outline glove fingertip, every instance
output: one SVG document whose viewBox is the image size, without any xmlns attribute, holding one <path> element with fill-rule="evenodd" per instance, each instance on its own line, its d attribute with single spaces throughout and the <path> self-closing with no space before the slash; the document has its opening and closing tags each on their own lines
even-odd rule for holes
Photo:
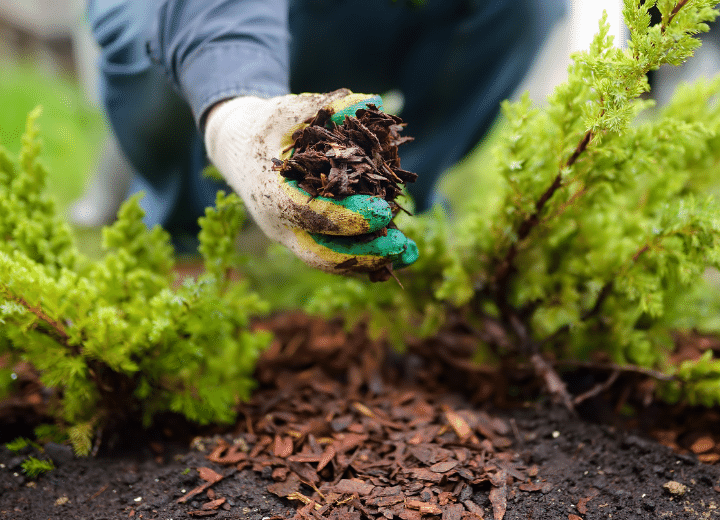
<svg viewBox="0 0 720 520">
<path fill-rule="evenodd" d="M 419 256 L 419 250 L 416 243 L 412 239 L 406 238 L 406 248 L 404 252 L 400 256 L 400 257 L 393 262 L 393 267 L 397 269 L 403 268 L 413 264 L 418 260 Z"/>
</svg>

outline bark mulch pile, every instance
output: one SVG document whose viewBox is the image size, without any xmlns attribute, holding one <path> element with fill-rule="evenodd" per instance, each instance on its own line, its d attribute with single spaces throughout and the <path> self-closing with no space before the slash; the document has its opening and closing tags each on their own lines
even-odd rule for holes
<svg viewBox="0 0 720 520">
<path fill-rule="evenodd" d="M 465 362 L 474 338 L 460 327 L 413 346 L 409 355 L 396 356 L 380 343 L 368 340 L 362 325 L 347 333 L 340 323 L 310 318 L 301 314 L 281 314 L 258 325 L 273 330 L 277 339 L 258 365 L 259 388 L 250 402 L 243 405 L 235 428 L 224 432 L 207 432 L 191 441 L 190 447 L 175 453 L 170 439 L 178 439 L 178 426 L 167 423 L 141 437 L 135 429 L 118 432 L 124 440 L 114 451 L 95 458 L 75 459 L 66 447 L 51 445 L 41 457 L 52 457 L 58 468 L 34 481 L 23 476 L 19 465 L 28 453 L 15 455 L 0 447 L 0 518 L 33 520 L 52 518 L 117 519 L 240 518 L 249 520 L 482 519 L 541 519 L 720 518 L 720 465 L 702 464 L 693 452 L 716 453 L 720 442 L 720 422 L 716 412 L 648 406 L 635 420 L 642 429 L 672 432 L 677 452 L 642 435 L 611 425 L 597 426 L 543 400 L 496 409 L 497 397 L 523 391 L 526 374 L 472 371 Z M 587 416 L 607 416 L 608 404 L 618 402 L 606 393 L 584 403 Z M 443 356 L 424 357 L 426 349 L 444 349 Z"/>
<path fill-rule="evenodd" d="M 291 158 L 282 161 L 274 159 L 274 168 L 288 179 L 298 181 L 298 186 L 314 197 L 320 196 L 340 199 L 351 195 L 360 194 L 378 196 L 392 203 L 401 192 L 401 185 L 417 180 L 417 174 L 400 169 L 398 146 L 414 139 L 398 135 L 405 125 L 400 117 L 383 113 L 370 103 L 367 109 L 357 110 L 355 117 L 345 116 L 344 122 L 339 126 L 330 121 L 333 111 L 326 109 L 320 110 L 316 116 L 308 121 L 308 126 L 296 131 L 292 136 L 294 152 Z"/>
<path fill-rule="evenodd" d="M 510 448 L 512 429 L 508 422 L 460 404 L 450 395 L 428 393 L 417 387 L 388 385 L 383 373 L 382 350 L 364 350 L 364 335 L 356 334 L 355 345 L 340 331 L 313 337 L 312 327 L 309 334 L 291 331 L 292 336 L 275 344 L 275 350 L 268 353 L 261 371 L 263 382 L 275 382 L 275 389 L 258 392 L 245 413 L 247 431 L 236 445 L 221 441 L 207 457 L 210 461 L 270 475 L 276 482 L 268 486 L 268 492 L 298 503 L 297 519 L 325 518 L 356 520 L 362 518 L 397 518 L 416 520 L 428 515 L 441 515 L 445 520 L 479 519 L 488 514 L 502 519 L 507 506 L 508 486 L 518 482 L 520 489 L 530 492 L 541 490 L 545 484 L 531 481 L 537 474 L 537 467 L 527 467 Z M 487 489 L 492 506 L 492 514 L 470 499 L 480 489 Z M 288 370 L 288 366 L 302 362 L 303 352 L 308 360 L 323 359 L 304 370 Z M 326 372 L 334 367 L 347 373 L 347 380 L 330 379 Z M 187 494 L 204 491 L 206 483 Z"/>
</svg>

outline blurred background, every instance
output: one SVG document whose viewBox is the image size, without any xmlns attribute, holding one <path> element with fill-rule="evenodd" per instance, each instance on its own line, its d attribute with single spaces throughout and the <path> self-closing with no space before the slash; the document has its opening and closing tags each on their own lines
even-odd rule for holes
<svg viewBox="0 0 720 520">
<path fill-rule="evenodd" d="M 0 111 L 0 145 L 15 156 L 20 146 L 20 140 L 28 112 L 38 105 L 42 105 L 43 111 L 40 122 L 44 145 L 43 158 L 51 173 L 48 182 L 60 205 L 66 209 L 83 191 L 86 179 L 90 176 L 96 160 L 97 150 L 106 133 L 98 103 L 95 66 L 97 51 L 83 18 L 85 0 L 0 0 Z"/>
<path fill-rule="evenodd" d="M 71 212 L 76 201 L 85 193 L 91 198 L 108 196 L 107 186 L 91 188 L 98 169 L 109 168 L 120 178 L 126 166 L 103 119 L 98 97 L 97 50 L 84 17 L 85 0 L 0 0 L 0 145 L 15 155 L 18 151 L 27 113 L 37 105 L 43 105 L 43 114 L 39 121 L 44 142 L 44 159 L 50 170 L 49 185 L 63 210 Z M 539 51 L 535 64 L 518 92 L 529 91 L 532 98 L 540 103 L 565 76 L 571 52 L 587 48 L 603 10 L 607 11 L 617 45 L 624 45 L 626 40 L 621 19 L 621 0 L 572 0 L 569 14 L 553 33 L 545 47 Z M 667 99 L 677 82 L 701 75 L 714 75 L 720 68 L 720 50 L 712 37 L 706 43 L 691 65 L 678 70 L 658 72 L 653 79 L 655 96 L 661 102 Z M 495 132 L 491 132 L 470 157 L 446 176 L 443 189 L 452 201 L 455 190 L 453 180 L 486 163 L 485 151 Z M 109 219 L 107 215 L 89 215 L 97 220 Z M 75 223 L 83 219 L 74 214 Z M 111 199 L 104 206 L 113 206 Z"/>
</svg>

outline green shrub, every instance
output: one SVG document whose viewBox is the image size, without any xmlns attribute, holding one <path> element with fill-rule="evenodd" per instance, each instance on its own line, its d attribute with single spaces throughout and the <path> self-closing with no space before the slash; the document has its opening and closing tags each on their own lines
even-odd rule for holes
<svg viewBox="0 0 720 520">
<path fill-rule="evenodd" d="M 0 353 L 6 368 L 0 375 L 0 393 L 12 390 L 9 367 L 23 359 L 39 370 L 42 383 L 58 391 L 54 411 L 60 424 L 67 426 L 70 439 L 78 453 L 89 453 L 93 431 L 110 421 L 140 414 L 147 425 L 158 411 L 172 410 L 200 423 L 233 421 L 236 401 L 247 397 L 253 385 L 251 375 L 259 352 L 269 343 L 269 335 L 249 331 L 250 315 L 267 311 L 267 305 L 242 282 L 228 283 L 228 268 L 236 264 L 235 254 L 229 244 L 242 223 L 242 208 L 238 196 L 219 193 L 216 208 L 208 208 L 201 221 L 200 246 L 207 272 L 197 280 L 186 279 L 176 287 L 173 271 L 173 252 L 167 232 L 158 227 L 148 231 L 142 221 L 143 213 L 135 196 L 121 207 L 117 222 L 103 230 L 104 257 L 90 261 L 77 251 L 69 228 L 56 213 L 54 204 L 43 191 L 47 171 L 38 159 L 40 147 L 35 126 L 38 110 L 31 113 L 17 162 L 0 148 L 0 279 Z"/>
<path fill-rule="evenodd" d="M 709 187 L 718 186 L 720 151 L 720 79 L 681 88 L 668 108 L 653 112 L 653 103 L 640 97 L 649 90 L 646 74 L 664 64 L 676 65 L 685 61 L 700 44 L 696 37 L 717 14 L 714 1 L 670 0 L 650 1 L 624 0 L 624 15 L 632 37 L 627 50 L 613 47 L 605 17 L 588 51 L 574 54 L 567 82 L 557 87 L 544 108 L 534 106 L 528 98 L 503 105 L 504 125 L 495 145 L 492 172 L 500 177 L 500 204 L 487 204 L 488 193 L 471 194 L 462 206 L 474 208 L 450 220 L 438 212 L 412 219 L 399 217 L 398 226 L 418 243 L 421 259 L 399 275 L 404 287 L 374 286 L 353 279 L 320 288 L 309 299 L 309 309 L 327 314 L 369 317 L 372 331 L 391 330 L 391 339 L 400 346 L 409 334 L 433 334 L 450 314 L 462 313 L 470 324 L 480 328 L 493 323 L 517 354 L 551 353 L 556 358 L 586 359 L 591 353 L 603 353 L 616 364 L 658 369 L 674 375 L 674 382 L 661 388 L 664 397 L 709 405 L 720 403 L 720 362 L 710 351 L 700 360 L 674 367 L 669 363 L 673 328 L 717 325 L 718 291 L 703 276 L 708 269 L 720 267 L 720 208 Z M 506 354 L 506 341 L 489 340 L 479 346 L 478 358 L 487 359 Z M 661 23 L 651 27 L 648 9 L 657 4 L 663 16 Z"/>
</svg>

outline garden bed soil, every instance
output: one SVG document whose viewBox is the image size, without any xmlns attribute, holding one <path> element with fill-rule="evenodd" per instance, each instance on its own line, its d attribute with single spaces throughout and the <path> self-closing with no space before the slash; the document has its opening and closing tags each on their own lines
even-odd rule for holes
<svg viewBox="0 0 720 520">
<path fill-rule="evenodd" d="M 639 402 L 648 381 L 623 376 L 582 403 L 575 414 L 543 398 L 525 399 L 533 393 L 532 378 L 520 371 L 498 373 L 463 370 L 473 340 L 461 327 L 446 331 L 431 342 L 412 344 L 407 355 L 396 356 L 378 342 L 369 341 L 361 325 L 347 334 L 339 323 L 316 320 L 300 314 L 282 314 L 258 325 L 275 331 L 276 340 L 258 365 L 259 386 L 251 401 L 241 406 L 236 425 L 221 431 L 196 431 L 172 416 L 160 418 L 156 427 L 144 432 L 129 425 L 105 431 L 103 447 L 95 458 L 75 458 L 68 447 L 49 443 L 43 453 L 15 453 L 0 447 L 0 519 L 239 518 L 251 520 L 309 519 L 356 520 L 381 518 L 409 520 L 542 519 L 720 518 L 720 412 Z M 27 370 L 22 391 L 0 407 L 4 437 L 18 433 L 42 411 L 43 391 Z M 53 459 L 56 469 L 32 481 L 22 474 L 20 463 L 29 454 Z M 567 374 L 572 391 L 590 387 L 607 375 L 584 369 Z M 629 418 L 617 412 L 633 406 L 635 411 Z M 427 356 L 434 349 L 443 349 L 443 356 Z"/>
</svg>

